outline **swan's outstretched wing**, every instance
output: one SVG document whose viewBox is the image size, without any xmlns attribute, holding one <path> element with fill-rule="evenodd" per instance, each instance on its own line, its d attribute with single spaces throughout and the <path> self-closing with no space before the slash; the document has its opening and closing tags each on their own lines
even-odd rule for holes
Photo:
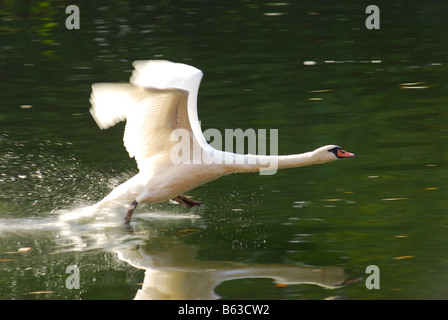
<svg viewBox="0 0 448 320">
<path fill-rule="evenodd" d="M 168 157 L 170 148 L 177 142 L 170 141 L 170 133 L 177 128 L 183 128 L 189 131 L 196 142 L 207 148 L 207 143 L 203 137 L 197 114 L 197 97 L 200 83 L 203 75 L 201 70 L 188 65 L 161 60 L 149 60 L 147 61 L 135 61 L 133 65 L 135 69 L 130 80 L 131 84 L 93 84 L 92 89 L 91 102 L 92 106 L 91 113 L 100 128 L 105 129 L 123 120 L 127 120 L 124 137 L 124 144 L 131 157 L 135 157 L 141 171 L 151 159 L 154 155 Z"/>
<path fill-rule="evenodd" d="M 160 88 L 158 89 L 172 88 L 181 89 L 189 92 L 191 97 L 196 98 L 198 91 L 200 82 L 202 78 L 202 71 L 192 66 L 180 63 L 176 63 L 164 60 L 147 60 L 143 61 L 137 61 L 133 62 L 134 70 L 130 79 L 130 83 L 143 88 Z"/>
<path fill-rule="evenodd" d="M 131 83 L 139 87 L 148 88 L 174 88 L 184 90 L 188 92 L 188 116 L 190 123 L 196 142 L 203 148 L 207 148 L 208 144 L 203 136 L 198 118 L 197 107 L 197 99 L 200 83 L 203 75 L 202 71 L 192 66 L 180 63 L 175 63 L 163 60 L 148 60 L 144 61 L 135 61 L 133 65 L 135 69 L 130 80 Z"/>
<path fill-rule="evenodd" d="M 177 89 L 144 89 L 131 84 L 102 84 L 93 84 L 91 99 L 92 106 L 90 112 L 101 129 L 105 129 L 125 119 L 127 121 L 123 140 L 130 157 L 135 157 L 140 170 L 144 170 L 156 155 L 168 157 L 172 146 L 177 142 L 170 140 L 171 132 L 175 129 L 180 128 L 187 129 L 191 134 L 191 127 L 189 123 L 187 107 L 188 92 Z"/>
<path fill-rule="evenodd" d="M 146 89 L 147 96 L 135 107 L 133 111 L 128 113 L 124 136 L 124 144 L 131 158 L 134 156 L 140 170 L 144 170 L 149 164 L 154 162 L 154 156 L 164 159 L 169 159 L 171 148 L 178 142 L 170 140 L 170 136 L 173 130 L 180 128 L 187 130 L 192 137 L 191 125 L 189 124 L 187 106 L 188 92 L 177 89 Z"/>
<path fill-rule="evenodd" d="M 102 129 L 106 129 L 121 121 L 125 120 L 127 116 L 127 112 L 134 106 L 138 104 L 147 94 L 141 89 L 131 84 L 121 83 L 98 83 L 93 85 L 90 100 L 92 107 L 90 111 L 98 126 Z"/>
</svg>

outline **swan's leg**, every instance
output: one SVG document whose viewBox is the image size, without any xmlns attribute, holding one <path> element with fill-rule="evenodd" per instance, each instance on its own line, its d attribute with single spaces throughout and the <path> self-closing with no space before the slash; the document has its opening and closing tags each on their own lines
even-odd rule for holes
<svg viewBox="0 0 448 320">
<path fill-rule="evenodd" d="M 130 208 L 129 209 L 126 215 L 125 220 L 125 224 L 129 224 L 130 223 L 133 212 L 136 208 L 138 204 L 138 202 L 137 201 L 133 201 Z"/>
<path fill-rule="evenodd" d="M 198 206 L 202 205 L 202 202 L 198 201 L 182 195 L 180 195 L 172 199 L 173 200 L 183 205 L 188 208 L 190 208 L 196 205 Z"/>
</svg>

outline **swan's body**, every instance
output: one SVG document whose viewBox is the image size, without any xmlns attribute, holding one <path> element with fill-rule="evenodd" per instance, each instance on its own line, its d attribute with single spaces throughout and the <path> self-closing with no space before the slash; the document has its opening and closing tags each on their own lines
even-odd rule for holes
<svg viewBox="0 0 448 320">
<path fill-rule="evenodd" d="M 120 200 L 133 201 L 125 221 L 129 222 L 133 211 L 138 203 L 160 202 L 172 199 L 188 207 L 201 203 L 185 197 L 181 194 L 226 174 L 238 172 L 253 172 L 269 167 L 274 161 L 278 168 L 299 167 L 354 156 L 335 145 L 328 145 L 307 153 L 284 156 L 243 155 L 220 151 L 213 148 L 207 143 L 202 133 L 197 114 L 197 97 L 202 74 L 200 70 L 188 65 L 159 60 L 134 62 L 135 69 L 129 83 L 105 84 L 96 84 L 92 86 L 91 113 L 100 128 L 105 129 L 123 120 L 127 121 L 123 140 L 130 157 L 135 157 L 139 170 L 138 174 L 116 188 L 96 206 L 101 206 L 112 201 Z M 189 159 L 180 163 L 172 163 L 171 151 L 179 142 L 170 137 L 174 130 L 181 130 L 188 133 L 189 145 L 191 149 Z M 202 161 L 194 161 L 193 157 L 197 149 L 201 151 Z M 226 160 L 217 163 L 210 161 L 212 155 Z"/>
</svg>

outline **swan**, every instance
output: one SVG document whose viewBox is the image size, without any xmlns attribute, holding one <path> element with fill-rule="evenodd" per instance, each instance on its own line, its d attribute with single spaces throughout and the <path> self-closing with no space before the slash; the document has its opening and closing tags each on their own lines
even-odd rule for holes
<svg viewBox="0 0 448 320">
<path fill-rule="evenodd" d="M 183 195 L 187 191 L 225 175 L 238 172 L 253 172 L 266 169 L 273 164 L 280 169 L 305 166 L 354 156 L 354 154 L 343 150 L 338 145 L 327 145 L 305 153 L 281 156 L 269 155 L 238 154 L 218 150 L 209 145 L 203 135 L 197 113 L 197 99 L 200 83 L 203 75 L 202 71 L 190 65 L 162 60 L 143 60 L 133 62 L 134 69 L 129 83 L 97 83 L 92 85 L 90 113 L 100 129 L 106 129 L 121 121 L 126 121 L 123 139 L 124 145 L 131 158 L 135 158 L 139 171 L 136 175 L 115 188 L 102 200 L 94 206 L 99 208 L 108 203 L 116 201 L 129 201 L 130 205 L 125 217 L 125 223 L 129 225 L 133 212 L 138 204 L 159 202 L 173 200 L 189 208 L 202 203 Z M 180 142 L 171 136 L 176 130 L 188 133 L 187 137 L 188 149 L 182 149 L 188 159 L 179 163 L 174 161 L 172 151 Z M 194 161 L 195 150 L 201 153 L 203 161 Z M 224 161 L 212 161 L 217 159 L 224 159 Z"/>
</svg>

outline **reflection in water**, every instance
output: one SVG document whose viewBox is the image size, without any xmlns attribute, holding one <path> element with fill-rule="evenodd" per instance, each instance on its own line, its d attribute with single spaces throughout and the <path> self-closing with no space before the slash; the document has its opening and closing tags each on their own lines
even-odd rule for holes
<svg viewBox="0 0 448 320">
<path fill-rule="evenodd" d="M 145 245 L 132 248 L 122 248 L 114 250 L 118 253 L 119 258 L 138 268 L 146 270 L 142 289 L 138 290 L 135 299 L 172 299 L 176 300 L 185 299 L 216 299 L 220 297 L 213 290 L 221 283 L 228 280 L 248 278 L 271 278 L 278 284 L 288 285 L 293 284 L 315 284 L 327 288 L 335 288 L 344 284 L 347 278 L 343 268 L 339 267 L 303 267 L 291 265 L 271 264 L 252 264 L 224 261 L 200 261 L 196 259 L 198 247 L 185 244 L 178 237 L 167 235 L 161 235 L 151 239 Z"/>
<path fill-rule="evenodd" d="M 145 270 L 143 285 L 132 297 L 138 299 L 215 299 L 219 298 L 214 289 L 224 281 L 249 278 L 272 278 L 278 285 L 312 284 L 331 289 L 344 285 L 348 278 L 342 267 L 320 267 L 273 264 L 254 264 L 226 261 L 201 261 L 197 259 L 197 253 L 202 247 L 184 243 L 186 232 L 206 228 L 203 220 L 198 215 L 162 212 L 151 212 L 139 214 L 132 226 L 132 231 L 124 227 L 120 208 L 113 211 L 111 207 L 106 219 L 101 215 L 94 214 L 87 208 L 57 213 L 48 217 L 0 219 L 0 238 L 6 241 L 12 236 L 25 239 L 34 238 L 34 243 L 24 242 L 36 255 L 27 267 L 33 269 L 49 278 L 44 283 L 55 283 L 50 289 L 52 295 L 66 298 L 74 292 L 68 292 L 61 284 L 66 276 L 64 269 L 75 262 L 69 258 L 73 252 L 96 252 L 104 250 L 116 253 L 119 259 L 136 268 Z M 107 273 L 117 262 L 100 260 L 96 267 L 81 262 L 79 266 L 82 273 L 82 289 L 75 298 L 82 298 L 83 293 L 88 295 L 95 291 L 95 282 L 90 280 L 97 277 L 101 269 Z M 10 243 L 3 251 L 14 251 L 16 244 Z M 59 270 L 55 275 L 46 269 Z M 48 290 L 47 285 L 43 285 L 39 290 Z M 172 235 L 172 230 L 184 230 Z M 9 271 L 13 272 L 13 265 L 8 265 Z M 26 292 L 37 290 L 21 288 Z M 16 271 L 14 277 L 22 277 Z M 49 261 L 46 256 L 57 259 Z M 115 212 L 117 219 L 111 219 Z M 15 284 L 10 284 L 10 289 L 14 288 Z M 19 257 L 15 255 L 13 260 Z"/>
</svg>

